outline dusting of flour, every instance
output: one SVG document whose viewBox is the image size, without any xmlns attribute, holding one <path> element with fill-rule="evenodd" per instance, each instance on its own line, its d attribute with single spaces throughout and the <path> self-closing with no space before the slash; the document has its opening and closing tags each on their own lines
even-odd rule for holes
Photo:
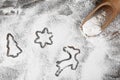
<svg viewBox="0 0 120 80">
<path fill-rule="evenodd" d="M 105 61 L 106 53 L 108 49 L 108 45 L 105 39 L 101 36 L 97 37 L 91 37 L 87 38 L 87 41 L 91 43 L 94 47 L 94 49 L 90 54 L 88 58 L 84 64 L 83 63 L 81 75 L 81 80 L 104 80 L 101 78 L 103 78 L 105 73 L 106 73 L 108 69 L 106 65 L 104 65 L 105 63 L 104 64 Z"/>
<path fill-rule="evenodd" d="M 86 37 L 86 40 L 93 45 L 94 49 L 92 52 L 90 52 L 89 56 L 84 64 L 83 63 L 81 74 L 81 80 L 103 80 L 104 74 L 106 74 L 108 70 L 108 68 L 105 64 L 104 66 L 105 59 L 107 54 L 106 53 L 108 49 L 108 44 L 106 40 L 103 36 L 99 35 L 101 36 L 91 37 Z M 82 26 L 83 28 L 83 33 L 87 35 L 88 36 L 92 36 L 100 34 L 102 32 L 101 27 L 103 24 L 105 20 L 105 16 L 106 14 L 107 13 L 103 12 L 99 14 L 94 16 L 90 19 Z"/>
<path fill-rule="evenodd" d="M 83 27 L 83 31 L 86 35 L 90 36 L 99 35 L 97 34 L 101 33 L 101 27 L 103 24 L 105 20 L 105 15 L 107 14 L 103 11 L 102 13 L 94 16 L 85 23 L 82 27 Z"/>
</svg>

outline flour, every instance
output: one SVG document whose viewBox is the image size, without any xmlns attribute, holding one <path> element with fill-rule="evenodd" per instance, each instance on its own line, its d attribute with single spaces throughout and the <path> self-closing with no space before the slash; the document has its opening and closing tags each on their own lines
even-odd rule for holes
<svg viewBox="0 0 120 80">
<path fill-rule="evenodd" d="M 105 20 L 105 15 L 107 14 L 103 11 L 102 13 L 94 16 L 85 23 L 82 27 L 83 27 L 83 31 L 86 35 L 91 36 L 93 36 L 99 34 L 101 31 L 101 27 L 103 24 Z"/>
<path fill-rule="evenodd" d="M 104 37 L 99 36 L 95 37 L 92 37 L 84 38 L 79 29 L 79 24 L 83 18 L 92 8 L 92 0 L 76 0 L 74 3 L 74 0 L 44 0 L 38 4 L 30 6 L 31 5 L 26 5 L 26 7 L 22 9 L 22 13 L 15 16 L 12 16 L 15 14 L 11 14 L 11 10 L 14 11 L 14 8 L 5 8 L 0 10 L 5 14 L 8 14 L 7 18 L 1 17 L 0 30 L 0 53 L 3 58 L 0 65 L 0 70 L 1 70 L 0 76 L 3 75 L 3 77 L 0 77 L 0 80 L 103 80 L 102 78 L 107 71 L 109 67 L 108 66 L 114 65 L 111 60 L 110 64 L 112 65 L 110 65 L 106 62 L 105 58 L 108 51 L 107 49 L 109 45 L 107 45 L 107 42 Z M 86 23 L 88 26 L 87 28 L 84 24 L 84 29 L 88 30 L 89 34 L 87 35 L 92 35 L 97 34 L 97 29 L 101 30 L 99 22 L 103 19 L 101 15 L 97 15 L 97 17 L 93 17 Z M 19 48 L 17 52 L 16 49 L 15 40 L 18 44 L 17 45 L 22 49 L 22 53 L 16 58 L 7 57 L 6 55 L 7 51 L 7 41 L 6 34 L 8 34 L 8 32 L 12 34 L 12 36 L 14 36 L 15 41 L 11 40 L 11 36 L 10 39 L 10 54 L 19 53 Z M 59 9 L 60 10 L 69 13 L 68 9 L 63 10 L 64 5 L 69 7 L 70 9 L 73 13 L 69 15 L 63 14 L 58 14 Z M 70 67 L 63 70 L 64 67 L 70 65 L 74 66 L 76 70 L 71 69 Z M 55 75 L 58 69 L 59 70 L 60 65 L 60 72 L 62 69 L 62 71 L 58 77 Z M 76 56 L 76 50 L 80 49 L 80 54 Z M 46 44 L 44 48 L 41 47 L 41 42 Z M 53 36 L 50 40 L 49 36 L 51 33 Z M 89 28 L 93 30 L 93 32 L 89 32 Z M 8 70 L 2 71 L 3 70 L 7 68 L 11 68 Z M 75 60 L 79 60 L 79 65 L 77 61 L 77 64 Z M 96 24 L 97 22 L 99 26 L 94 25 L 92 24 Z M 59 60 L 62 64 L 58 64 Z M 9 71 L 13 69 L 17 71 Z M 33 1 L 31 0 L 24 0 L 27 1 Z M 11 73 L 13 75 L 8 75 Z M 110 79 L 106 79 L 104 80 L 108 80 Z M 16 75 L 17 73 L 17 76 L 13 76 Z M 16 8 L 15 11 L 17 11 Z M 53 44 L 50 43 L 53 42 Z M 71 46 L 73 47 L 68 47 Z M 14 51 L 12 50 L 15 49 Z M 105 66 L 108 65 L 107 67 Z"/>
<path fill-rule="evenodd" d="M 82 76 L 81 80 L 104 80 L 102 79 L 104 74 L 106 73 L 108 69 L 104 62 L 105 62 L 105 59 L 106 53 L 108 49 L 108 45 L 106 41 L 102 36 L 97 36 L 99 37 L 90 37 L 86 39 L 87 41 L 91 43 L 94 47 L 94 50 L 93 51 L 88 54 L 90 54 L 86 61 L 83 65 L 81 73 L 81 78 Z"/>
</svg>

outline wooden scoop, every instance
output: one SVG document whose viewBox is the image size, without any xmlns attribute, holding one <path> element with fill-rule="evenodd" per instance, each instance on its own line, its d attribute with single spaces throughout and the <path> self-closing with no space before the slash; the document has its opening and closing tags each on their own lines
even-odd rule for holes
<svg viewBox="0 0 120 80">
<path fill-rule="evenodd" d="M 89 20 L 91 18 L 97 13 L 101 10 L 105 11 L 106 13 L 105 21 L 104 22 L 101 27 L 102 32 L 115 18 L 120 12 L 120 0 L 103 0 L 101 4 L 100 4 L 90 13 L 89 14 L 83 21 L 82 25 L 80 26 L 83 31 L 83 27 L 82 29 L 83 25 L 84 23 L 85 25 L 85 22 Z M 91 25 L 91 27 L 92 27 L 92 26 Z M 98 35 L 98 34 L 97 33 L 97 35 Z M 96 35 L 95 34 L 95 36 L 96 36 Z"/>
</svg>

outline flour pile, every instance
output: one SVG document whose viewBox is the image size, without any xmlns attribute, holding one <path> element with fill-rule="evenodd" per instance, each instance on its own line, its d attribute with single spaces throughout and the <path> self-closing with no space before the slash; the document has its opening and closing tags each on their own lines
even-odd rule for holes
<svg viewBox="0 0 120 80">
<path fill-rule="evenodd" d="M 94 16 L 85 23 L 82 27 L 83 27 L 83 31 L 86 35 L 91 36 L 93 36 L 99 34 L 101 31 L 101 27 L 103 24 L 105 20 L 106 13 L 107 12 L 103 11 L 102 12 Z"/>
</svg>

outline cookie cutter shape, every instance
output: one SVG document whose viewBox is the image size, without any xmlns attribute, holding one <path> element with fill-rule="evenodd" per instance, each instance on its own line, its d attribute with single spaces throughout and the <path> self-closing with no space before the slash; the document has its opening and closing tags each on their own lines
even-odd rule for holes
<svg viewBox="0 0 120 80">
<path fill-rule="evenodd" d="M 36 31 L 36 33 L 35 33 L 37 37 L 34 41 L 36 43 L 40 44 L 40 47 L 43 48 L 48 45 L 52 45 L 53 44 L 52 37 L 53 37 L 52 32 L 49 32 L 48 28 L 45 28 L 41 31 Z"/>
<path fill-rule="evenodd" d="M 14 36 L 12 34 L 8 33 L 7 36 L 6 41 L 7 39 L 7 46 L 6 44 L 7 50 L 7 56 L 10 57 L 15 58 L 19 56 L 20 53 L 21 55 L 22 51 L 22 50 L 18 45 L 17 41 L 15 41 Z"/>
<path fill-rule="evenodd" d="M 76 70 L 77 66 L 78 66 L 79 62 L 76 57 L 77 57 L 78 54 L 80 54 L 80 49 L 75 48 L 72 46 L 67 46 L 69 47 L 64 47 L 63 50 L 64 52 L 68 53 L 69 57 L 69 58 L 59 61 L 55 62 L 57 63 L 56 67 L 57 65 L 58 69 L 55 74 L 57 76 L 61 75 L 60 74 L 65 68 L 70 67 L 71 67 L 72 70 Z"/>
</svg>

